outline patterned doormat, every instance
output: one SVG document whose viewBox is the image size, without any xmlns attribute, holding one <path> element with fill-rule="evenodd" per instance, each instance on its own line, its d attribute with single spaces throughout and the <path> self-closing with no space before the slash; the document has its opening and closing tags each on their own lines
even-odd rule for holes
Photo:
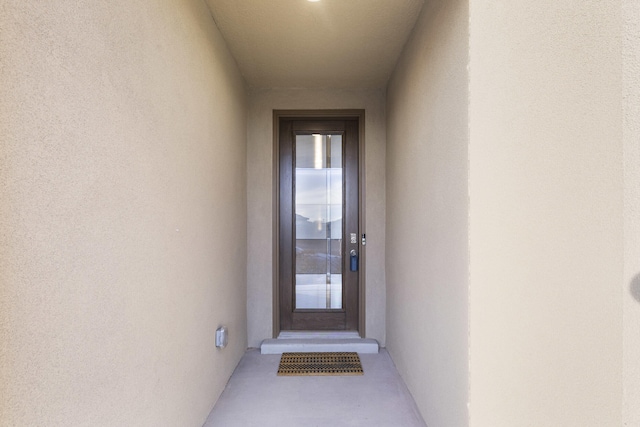
<svg viewBox="0 0 640 427">
<path fill-rule="evenodd" d="M 363 369 L 357 352 L 336 352 L 332 353 L 283 353 L 281 359 L 277 375 L 280 376 L 320 376 L 343 375 L 363 375 Z"/>
</svg>

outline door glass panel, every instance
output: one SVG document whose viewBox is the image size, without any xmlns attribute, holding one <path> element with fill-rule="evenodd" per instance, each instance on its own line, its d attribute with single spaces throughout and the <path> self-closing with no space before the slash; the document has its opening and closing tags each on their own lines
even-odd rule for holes
<svg viewBox="0 0 640 427">
<path fill-rule="evenodd" d="M 295 194 L 296 240 L 295 263 L 296 267 L 295 284 L 295 309 L 342 309 L 342 250 L 343 204 L 342 135 L 315 135 L 297 135 L 295 141 Z"/>
</svg>

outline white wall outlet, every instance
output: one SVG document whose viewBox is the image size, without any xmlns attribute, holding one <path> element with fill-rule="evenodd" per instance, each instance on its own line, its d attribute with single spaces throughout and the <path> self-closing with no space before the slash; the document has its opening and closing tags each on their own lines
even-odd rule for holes
<svg viewBox="0 0 640 427">
<path fill-rule="evenodd" d="M 228 331 L 226 327 L 222 326 L 216 330 L 216 340 L 215 344 L 217 348 L 225 348 L 228 342 Z"/>
</svg>

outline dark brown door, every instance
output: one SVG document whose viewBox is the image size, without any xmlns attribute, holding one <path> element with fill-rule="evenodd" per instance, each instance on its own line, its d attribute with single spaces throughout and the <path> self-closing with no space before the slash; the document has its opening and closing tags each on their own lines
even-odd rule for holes
<svg viewBox="0 0 640 427">
<path fill-rule="evenodd" d="M 358 330 L 359 285 L 358 281 L 359 269 L 358 160 L 358 119 L 336 120 L 280 118 L 279 127 L 279 280 L 280 330 Z"/>
</svg>

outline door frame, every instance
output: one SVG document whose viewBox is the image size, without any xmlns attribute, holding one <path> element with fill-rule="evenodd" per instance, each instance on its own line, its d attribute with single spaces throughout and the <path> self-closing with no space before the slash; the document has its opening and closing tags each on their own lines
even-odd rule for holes
<svg viewBox="0 0 640 427">
<path fill-rule="evenodd" d="M 280 333 L 280 311 L 279 260 L 279 231 L 280 200 L 279 183 L 280 176 L 279 123 L 282 118 L 335 120 L 354 119 L 358 120 L 359 136 L 358 147 L 359 151 L 358 168 L 359 177 L 358 182 L 358 219 L 359 233 L 366 233 L 365 222 L 365 143 L 365 109 L 349 109 L 347 110 L 273 110 L 273 189 L 273 204 L 272 209 L 273 215 L 272 248 L 273 260 L 272 270 L 273 278 L 272 282 L 273 308 L 273 338 L 277 338 Z M 365 338 L 365 326 L 366 314 L 365 307 L 366 295 L 365 291 L 366 277 L 366 246 L 361 243 L 360 235 L 358 240 L 359 251 L 358 304 L 358 332 L 361 337 Z"/>
</svg>

